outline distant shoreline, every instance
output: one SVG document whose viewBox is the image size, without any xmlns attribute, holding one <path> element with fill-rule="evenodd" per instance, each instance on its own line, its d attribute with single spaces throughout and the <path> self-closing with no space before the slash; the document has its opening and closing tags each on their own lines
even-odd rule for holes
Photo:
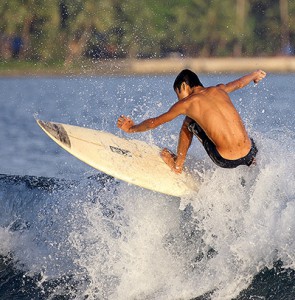
<svg viewBox="0 0 295 300">
<path fill-rule="evenodd" d="M 105 75 L 155 75 L 176 74 L 183 69 L 188 68 L 198 73 L 231 73 L 246 72 L 258 69 L 263 69 L 267 72 L 278 73 L 288 73 L 295 72 L 295 56 L 286 57 L 280 56 L 276 57 L 237 58 L 226 57 L 228 58 L 175 58 L 153 59 L 129 59 L 99 60 L 92 62 L 76 62 L 74 66 L 48 66 L 35 64 L 37 65 L 33 67 L 19 67 L 15 62 L 12 67 L 8 62 L 5 70 L 5 65 L 2 61 L 0 72 L 0 77 L 29 76 L 76 76 Z"/>
</svg>

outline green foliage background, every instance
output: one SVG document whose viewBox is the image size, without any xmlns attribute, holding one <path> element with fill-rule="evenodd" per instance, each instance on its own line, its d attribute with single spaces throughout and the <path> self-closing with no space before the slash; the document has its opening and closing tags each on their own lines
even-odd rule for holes
<svg viewBox="0 0 295 300">
<path fill-rule="evenodd" d="M 253 56 L 287 54 L 286 50 L 295 46 L 295 1 L 289 0 L 179 0 L 75 0 L 1 0 L 0 5 L 0 59 L 10 59 L 12 55 L 11 42 L 14 37 L 21 37 L 22 43 L 21 51 L 17 58 L 23 60 L 56 61 L 63 61 L 70 63 L 82 57 L 97 58 L 113 58 L 164 57 L 170 55 L 181 55 L 193 57 L 216 56 Z"/>
</svg>

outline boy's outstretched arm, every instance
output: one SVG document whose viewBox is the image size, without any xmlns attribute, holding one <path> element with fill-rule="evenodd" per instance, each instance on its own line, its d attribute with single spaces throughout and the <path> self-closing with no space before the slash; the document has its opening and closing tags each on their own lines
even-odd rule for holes
<svg viewBox="0 0 295 300">
<path fill-rule="evenodd" d="M 163 124 L 172 120 L 178 116 L 184 113 L 185 111 L 182 104 L 178 102 L 178 103 L 174 104 L 167 112 L 157 117 L 148 119 L 138 124 L 134 124 L 133 120 L 130 118 L 123 115 L 121 115 L 118 119 L 117 123 L 117 127 L 128 133 L 142 132 L 145 131 L 153 129 Z"/>
<path fill-rule="evenodd" d="M 121 129 L 127 133 L 143 132 L 149 130 L 153 129 L 164 123 L 166 122 L 161 120 L 159 122 L 158 118 L 151 118 L 144 121 L 138 124 L 135 124 L 131 118 L 121 115 L 118 120 L 117 123 L 117 127 Z"/>
<path fill-rule="evenodd" d="M 229 93 L 242 88 L 246 86 L 252 81 L 256 84 L 257 83 L 263 79 L 266 75 L 266 74 L 267 73 L 262 70 L 257 70 L 244 76 L 238 79 L 233 81 L 226 84 L 221 84 L 217 86 L 219 87 L 228 93 Z"/>
</svg>

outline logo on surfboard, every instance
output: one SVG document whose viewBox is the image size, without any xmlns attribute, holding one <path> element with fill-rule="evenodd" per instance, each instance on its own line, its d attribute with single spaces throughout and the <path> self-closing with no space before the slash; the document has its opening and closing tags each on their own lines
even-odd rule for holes
<svg viewBox="0 0 295 300">
<path fill-rule="evenodd" d="M 119 148 L 118 147 L 110 146 L 111 151 L 118 154 L 129 157 L 132 157 L 132 155 L 130 151 Z"/>
</svg>

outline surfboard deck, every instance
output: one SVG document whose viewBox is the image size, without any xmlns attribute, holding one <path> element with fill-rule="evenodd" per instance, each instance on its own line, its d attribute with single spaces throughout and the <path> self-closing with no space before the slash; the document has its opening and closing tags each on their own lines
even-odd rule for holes
<svg viewBox="0 0 295 300">
<path fill-rule="evenodd" d="M 47 122 L 40 120 L 36 120 L 43 131 L 61 147 L 85 163 L 100 171 L 119 179 L 138 186 L 165 194 L 180 197 L 198 189 L 198 182 L 188 173 L 177 174 L 173 173 L 160 156 L 160 148 L 154 145 L 150 145 L 142 141 L 132 139 L 128 140 L 107 132 L 71 125 L 59 123 Z"/>
</svg>

